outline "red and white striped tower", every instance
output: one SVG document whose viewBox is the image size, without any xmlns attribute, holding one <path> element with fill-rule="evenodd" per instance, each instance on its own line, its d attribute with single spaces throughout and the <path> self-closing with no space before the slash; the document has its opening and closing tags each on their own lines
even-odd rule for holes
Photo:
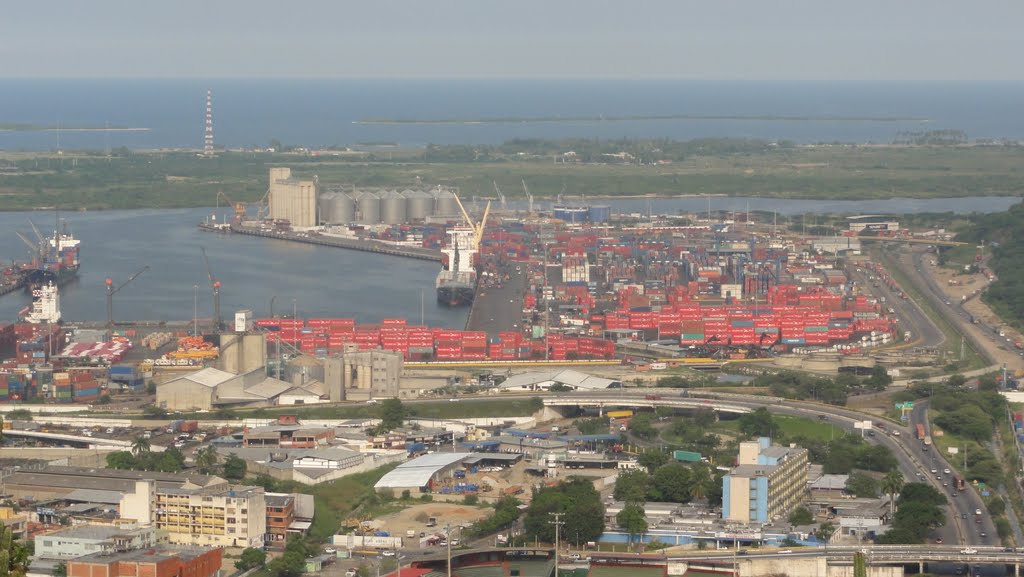
<svg viewBox="0 0 1024 577">
<path fill-rule="evenodd" d="M 214 154 L 214 140 L 212 114 L 212 92 L 208 89 L 206 97 L 205 125 L 204 138 L 204 146 L 203 155 L 211 158 Z"/>
</svg>

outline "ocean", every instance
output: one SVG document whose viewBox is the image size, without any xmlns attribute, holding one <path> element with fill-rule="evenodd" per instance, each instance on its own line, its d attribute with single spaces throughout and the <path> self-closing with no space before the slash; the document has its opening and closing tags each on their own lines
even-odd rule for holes
<svg viewBox="0 0 1024 577">
<path fill-rule="evenodd" d="M 202 147 L 206 89 L 213 90 L 215 143 L 229 147 L 267 146 L 273 138 L 286 144 L 315 147 L 355 145 L 367 142 L 393 142 L 406 147 L 435 144 L 496 144 L 515 138 L 664 138 L 683 140 L 706 137 L 754 138 L 812 143 L 825 142 L 888 143 L 900 132 L 958 128 L 972 138 L 1024 139 L 1024 83 L 980 83 L 726 82 L 670 80 L 266 79 L 203 80 L 195 79 L 1 79 L 0 86 L 0 123 L 19 123 L 57 127 L 147 127 L 145 132 L 77 132 L 68 130 L 35 132 L 0 131 L 0 149 L 17 150 Z M 443 124 L 358 124 L 365 118 L 440 119 L 592 117 L 679 115 L 719 117 L 664 120 L 600 120 Z M 858 117 L 864 120 L 831 120 L 827 117 Z"/>
</svg>

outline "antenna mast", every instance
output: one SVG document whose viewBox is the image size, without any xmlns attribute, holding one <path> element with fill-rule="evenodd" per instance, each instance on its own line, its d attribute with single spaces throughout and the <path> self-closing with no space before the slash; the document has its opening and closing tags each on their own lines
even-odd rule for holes
<svg viewBox="0 0 1024 577">
<path fill-rule="evenodd" d="M 214 139 L 212 115 L 212 91 L 208 90 L 206 97 L 205 122 L 203 157 L 212 157 L 214 154 Z"/>
</svg>

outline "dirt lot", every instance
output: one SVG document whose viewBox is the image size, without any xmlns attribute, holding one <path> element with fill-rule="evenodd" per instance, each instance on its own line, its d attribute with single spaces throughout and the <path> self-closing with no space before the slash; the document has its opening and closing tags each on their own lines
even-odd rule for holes
<svg viewBox="0 0 1024 577">
<path fill-rule="evenodd" d="M 464 525 L 468 526 L 477 521 L 490 515 L 490 509 L 465 506 L 461 504 L 435 502 L 415 505 L 406 508 L 396 513 L 384 516 L 377 519 L 381 529 L 385 530 L 396 536 L 404 536 L 408 530 L 413 530 L 417 536 L 422 532 L 438 531 L 448 524 L 453 526 Z M 427 528 L 426 523 L 430 516 L 437 519 L 438 527 Z M 416 539 L 405 546 L 415 545 Z"/>
</svg>

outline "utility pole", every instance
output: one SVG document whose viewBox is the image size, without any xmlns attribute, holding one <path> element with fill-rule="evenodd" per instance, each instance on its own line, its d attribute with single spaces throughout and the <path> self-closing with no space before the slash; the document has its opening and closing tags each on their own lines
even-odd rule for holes
<svg viewBox="0 0 1024 577">
<path fill-rule="evenodd" d="M 446 543 L 447 565 L 447 577 L 452 577 L 451 554 L 451 543 L 450 524 L 445 526 Z"/>
<path fill-rule="evenodd" d="M 554 559 L 554 575 L 557 577 L 559 573 L 559 555 L 560 533 L 560 527 L 565 524 L 560 518 L 565 514 L 563 513 L 550 512 L 549 515 L 553 516 L 555 520 L 547 522 L 555 526 L 555 536 Z"/>
</svg>

